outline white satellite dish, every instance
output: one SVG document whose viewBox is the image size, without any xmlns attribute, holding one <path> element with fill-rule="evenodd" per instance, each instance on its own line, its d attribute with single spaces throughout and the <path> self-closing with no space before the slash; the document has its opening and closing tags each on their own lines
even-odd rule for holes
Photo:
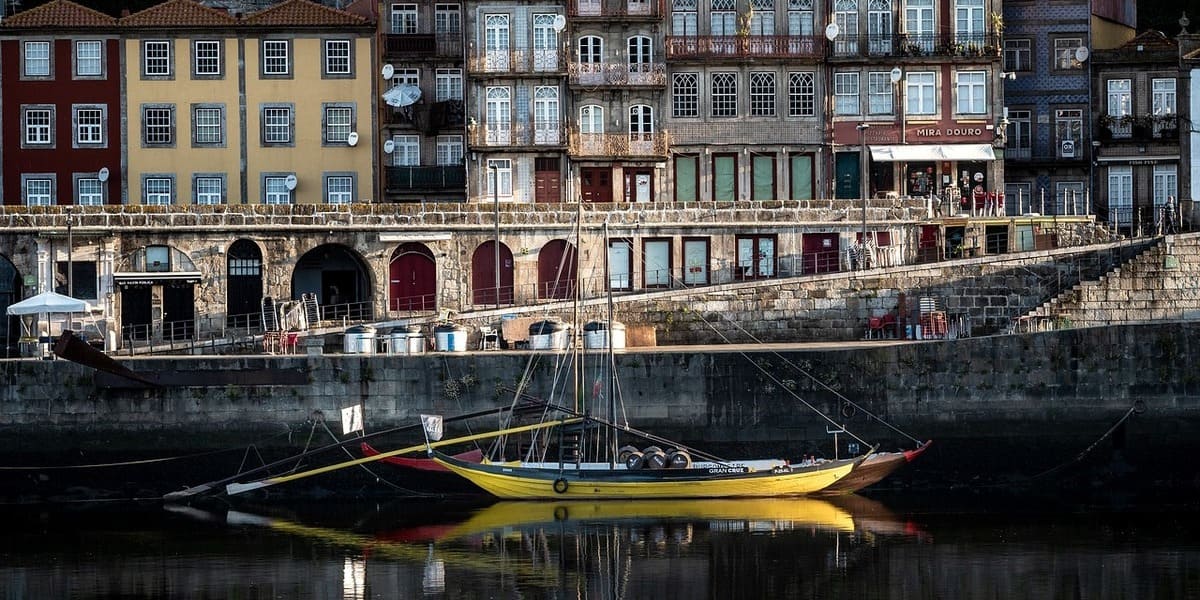
<svg viewBox="0 0 1200 600">
<path fill-rule="evenodd" d="M 394 73 L 394 66 L 391 64 L 384 64 L 381 71 L 382 76 L 385 80 L 389 80 L 393 77 Z"/>
<path fill-rule="evenodd" d="M 1089 49 L 1085 46 L 1079 46 L 1075 51 L 1075 57 L 1076 61 L 1081 62 L 1086 62 L 1090 55 Z"/>
<path fill-rule="evenodd" d="M 825 29 L 825 35 L 828 40 L 832 41 L 836 39 L 840 33 L 840 29 L 839 25 L 835 22 L 830 22 Z"/>
<path fill-rule="evenodd" d="M 553 27 L 556 32 L 560 32 L 564 30 L 566 25 L 566 16 L 559 14 L 554 17 L 553 22 Z"/>
<path fill-rule="evenodd" d="M 383 149 L 386 154 L 390 154 L 394 152 L 395 146 L 394 141 L 389 139 L 385 141 L 383 145 Z"/>
<path fill-rule="evenodd" d="M 285 187 L 289 190 L 295 190 L 298 184 L 298 180 L 295 174 L 289 174 L 285 179 Z"/>
<path fill-rule="evenodd" d="M 97 178 L 102 182 L 106 182 L 109 179 L 110 173 L 109 169 L 106 167 L 102 167 L 98 172 Z"/>
<path fill-rule="evenodd" d="M 403 84 L 390 89 L 381 96 L 387 105 L 397 108 L 408 106 L 416 103 L 421 97 L 422 93 L 418 86 L 407 84 Z"/>
<path fill-rule="evenodd" d="M 348 134 L 347 139 L 347 144 L 352 147 L 357 145 L 359 139 L 359 135 L 353 131 Z"/>
<path fill-rule="evenodd" d="M 898 66 L 893 68 L 890 72 L 890 79 L 892 83 L 898 83 L 903 76 L 903 72 Z"/>
</svg>

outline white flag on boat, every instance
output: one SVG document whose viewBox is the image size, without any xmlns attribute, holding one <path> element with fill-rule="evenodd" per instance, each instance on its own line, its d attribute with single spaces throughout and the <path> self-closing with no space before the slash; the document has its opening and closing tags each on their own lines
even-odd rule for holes
<svg viewBox="0 0 1200 600">
<path fill-rule="evenodd" d="M 443 420 L 441 415 L 431 415 L 421 414 L 420 418 L 426 434 L 427 439 L 431 441 L 437 441 L 441 439 L 443 435 Z"/>
<path fill-rule="evenodd" d="M 352 406 L 341 408 L 342 418 L 343 435 L 354 432 L 363 430 L 363 425 L 361 405 L 357 404 Z"/>
</svg>

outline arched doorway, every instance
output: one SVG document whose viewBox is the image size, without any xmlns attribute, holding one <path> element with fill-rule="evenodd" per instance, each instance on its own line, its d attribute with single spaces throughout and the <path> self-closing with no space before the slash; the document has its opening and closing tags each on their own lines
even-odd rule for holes
<svg viewBox="0 0 1200 600">
<path fill-rule="evenodd" d="M 113 273 L 114 283 L 119 288 L 120 300 L 121 338 L 130 342 L 157 340 L 185 340 L 194 338 L 196 300 L 195 287 L 201 280 L 202 275 L 186 252 L 167 245 L 146 245 L 120 258 Z"/>
<path fill-rule="evenodd" d="M 425 245 L 418 242 L 409 242 L 400 245 L 392 254 L 389 265 L 389 309 L 395 311 L 433 311 L 436 305 L 436 265 L 433 254 Z"/>
<path fill-rule="evenodd" d="M 21 278 L 16 268 L 7 257 L 0 255 L 0 316 L 0 339 L 5 347 L 4 356 L 15 356 L 18 352 L 18 343 L 20 335 L 20 327 L 18 317 L 7 315 L 7 308 L 21 299 L 17 297 L 21 288 Z"/>
<path fill-rule="evenodd" d="M 372 302 L 372 290 L 369 272 L 365 263 L 354 250 L 339 244 L 326 244 L 317 247 L 306 253 L 298 260 L 292 276 L 292 300 L 299 300 L 304 293 L 315 293 L 321 307 L 321 319 L 328 320 L 346 318 L 357 320 L 370 320 L 374 318 Z"/>
<path fill-rule="evenodd" d="M 539 299 L 565 299 L 573 297 L 577 280 L 575 247 L 565 240 L 552 240 L 544 245 L 539 252 L 538 259 L 538 272 L 537 293 Z"/>
<path fill-rule="evenodd" d="M 500 283 L 496 285 L 496 241 L 490 240 L 478 246 L 472 257 L 472 275 L 473 303 L 477 305 L 510 305 L 514 302 L 513 277 L 513 258 L 511 250 L 504 244 L 499 244 L 499 267 Z"/>
<path fill-rule="evenodd" d="M 261 326 L 261 303 L 263 295 L 262 264 L 262 254 L 258 245 L 250 240 L 240 239 L 233 243 L 227 251 L 227 293 L 226 316 L 228 326 L 242 328 L 257 328 Z"/>
</svg>

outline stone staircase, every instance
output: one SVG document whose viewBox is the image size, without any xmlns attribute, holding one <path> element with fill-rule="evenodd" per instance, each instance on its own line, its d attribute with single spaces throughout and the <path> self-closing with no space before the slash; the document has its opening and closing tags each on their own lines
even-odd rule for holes
<svg viewBox="0 0 1200 600">
<path fill-rule="evenodd" d="M 1033 310 L 1014 320 L 1013 332 L 1040 331 L 1065 328 L 1200 318 L 1200 233 L 1161 237 L 1157 242 L 1119 264 L 1097 279 L 1076 284 Z"/>
</svg>

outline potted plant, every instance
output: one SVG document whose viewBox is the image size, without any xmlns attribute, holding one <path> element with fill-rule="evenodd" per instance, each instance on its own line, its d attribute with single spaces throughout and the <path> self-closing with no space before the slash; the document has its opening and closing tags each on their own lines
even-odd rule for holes
<svg viewBox="0 0 1200 600">
<path fill-rule="evenodd" d="M 1097 135 L 1100 140 L 1111 140 L 1113 135 L 1113 127 L 1116 123 L 1117 118 L 1109 114 L 1103 114 L 1098 119 L 1098 128 Z"/>
</svg>

